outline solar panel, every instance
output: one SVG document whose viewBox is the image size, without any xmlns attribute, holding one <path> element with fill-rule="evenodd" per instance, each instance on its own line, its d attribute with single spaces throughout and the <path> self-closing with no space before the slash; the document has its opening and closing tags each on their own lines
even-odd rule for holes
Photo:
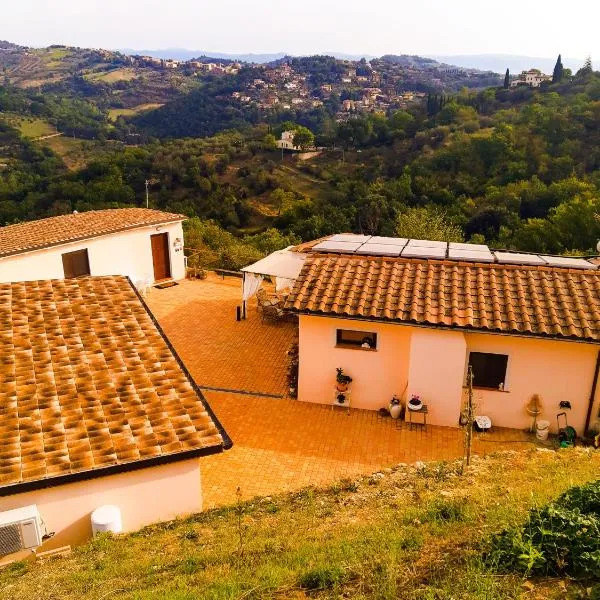
<svg viewBox="0 0 600 600">
<path fill-rule="evenodd" d="M 480 252 L 489 252 L 489 248 L 487 245 L 479 244 L 459 243 L 453 242 L 449 242 L 449 249 L 477 251 Z"/>
<path fill-rule="evenodd" d="M 411 247 L 415 248 L 419 247 L 432 248 L 442 248 L 446 249 L 448 244 L 449 243 L 441 241 L 423 240 L 409 239 L 407 247 Z"/>
<path fill-rule="evenodd" d="M 359 242 L 350 243 L 352 242 L 335 241 L 327 240 L 314 246 L 312 250 L 318 251 L 325 252 L 354 253 L 362 244 Z"/>
<path fill-rule="evenodd" d="M 464 249 L 456 249 L 451 247 L 448 252 L 448 259 L 491 263 L 495 261 L 494 255 L 489 250 L 485 251 L 480 251 Z"/>
<path fill-rule="evenodd" d="M 432 258 L 443 259 L 446 255 L 446 247 L 436 247 L 412 246 L 409 244 L 401 251 L 401 257 L 411 258 Z"/>
<path fill-rule="evenodd" d="M 408 241 L 408 239 L 404 238 L 389 237 L 379 236 L 372 236 L 368 242 L 369 243 L 373 243 L 377 244 L 397 246 L 404 247 Z"/>
<path fill-rule="evenodd" d="M 357 249 L 355 253 L 361 255 L 370 255 L 385 256 L 398 257 L 402 250 L 402 246 L 397 246 L 382 244 L 378 244 L 370 242 L 364 244 Z"/>
<path fill-rule="evenodd" d="M 500 252 L 496 251 L 494 253 L 499 263 L 508 264 L 537 265 L 543 265 L 547 263 L 539 256 L 532 254 L 528 254 L 513 252 Z"/>
<path fill-rule="evenodd" d="M 592 263 L 585 259 L 576 257 L 549 256 L 543 255 L 541 257 L 548 265 L 553 266 L 569 268 L 590 269 L 597 269 L 598 265 Z"/>
<path fill-rule="evenodd" d="M 364 243 L 368 241 L 372 236 L 367 235 L 353 234 L 336 234 L 323 241 L 339 242 L 360 243 Z"/>
</svg>

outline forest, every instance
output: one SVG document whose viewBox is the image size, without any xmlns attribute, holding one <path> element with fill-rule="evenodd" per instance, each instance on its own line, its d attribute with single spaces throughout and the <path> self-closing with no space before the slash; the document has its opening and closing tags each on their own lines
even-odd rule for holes
<svg viewBox="0 0 600 600">
<path fill-rule="evenodd" d="M 51 148 L 23 138 L 19 131 L 0 119 L 0 224 L 78 210 L 144 204 L 144 180 L 151 180 L 151 205 L 195 217 L 188 229 L 198 228 L 197 239 L 216 247 L 216 231 L 232 247 L 266 231 L 275 245 L 345 231 L 387 235 L 415 233 L 409 228 L 427 221 L 431 226 L 428 237 L 450 236 L 495 247 L 554 253 L 591 253 L 600 237 L 600 74 L 589 69 L 535 91 L 530 88 L 467 90 L 405 110 L 355 117 L 337 124 L 323 106 L 315 116 L 282 114 L 265 123 L 260 115 L 241 115 L 218 103 L 219 92 L 227 92 L 227 78 L 205 86 L 219 86 L 201 97 L 194 91 L 151 113 L 143 114 L 116 131 L 143 132 L 146 141 L 129 145 L 97 142 L 95 155 L 80 168 L 70 170 Z M 81 98 L 40 97 L 0 86 L 0 109 L 46 116 L 62 128 L 74 128 L 83 137 L 92 130 L 113 131 L 101 110 Z M 302 125 L 311 128 L 322 151 L 315 157 L 301 161 L 290 155 L 282 158 L 274 143 L 282 129 Z M 198 123 L 187 122 L 178 112 L 185 103 L 195 103 L 201 98 L 212 98 Z M 211 129 L 212 110 L 227 113 L 228 131 L 217 133 Z M 164 138 L 155 121 L 160 110 L 168 112 L 171 130 Z"/>
</svg>

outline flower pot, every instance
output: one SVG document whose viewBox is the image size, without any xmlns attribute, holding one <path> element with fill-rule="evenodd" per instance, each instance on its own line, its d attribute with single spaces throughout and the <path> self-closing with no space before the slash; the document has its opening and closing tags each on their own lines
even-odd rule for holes
<svg viewBox="0 0 600 600">
<path fill-rule="evenodd" d="M 336 385 L 336 389 L 341 392 L 346 392 L 348 389 L 348 383 L 337 382 Z"/>
<path fill-rule="evenodd" d="M 401 404 L 390 404 L 389 406 L 389 410 L 390 416 L 394 419 L 398 419 L 400 416 L 402 409 L 402 408 Z"/>
<path fill-rule="evenodd" d="M 421 409 L 423 405 L 422 401 L 418 400 L 414 400 L 412 399 L 408 402 L 407 406 L 409 410 L 417 411 Z"/>
</svg>

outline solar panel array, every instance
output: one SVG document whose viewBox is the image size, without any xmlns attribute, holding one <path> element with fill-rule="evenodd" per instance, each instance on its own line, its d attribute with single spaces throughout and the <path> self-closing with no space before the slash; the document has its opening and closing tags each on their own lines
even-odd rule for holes
<svg viewBox="0 0 600 600">
<path fill-rule="evenodd" d="M 471 262 L 542 266 L 551 266 L 580 269 L 596 269 L 600 266 L 584 258 L 542 255 L 514 252 L 490 250 L 487 245 L 447 242 L 352 234 L 338 234 L 330 237 L 313 246 L 312 250 L 327 253 L 355 254 L 365 256 L 381 256 L 432 259 L 446 259 Z"/>
</svg>

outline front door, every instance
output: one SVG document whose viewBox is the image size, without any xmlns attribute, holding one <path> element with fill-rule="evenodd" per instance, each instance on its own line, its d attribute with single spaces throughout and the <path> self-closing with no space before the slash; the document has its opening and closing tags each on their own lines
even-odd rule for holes
<svg viewBox="0 0 600 600">
<path fill-rule="evenodd" d="M 155 281 L 166 279 L 171 277 L 170 259 L 169 255 L 168 234 L 166 233 L 151 235 L 151 241 L 154 275 Z"/>
</svg>

